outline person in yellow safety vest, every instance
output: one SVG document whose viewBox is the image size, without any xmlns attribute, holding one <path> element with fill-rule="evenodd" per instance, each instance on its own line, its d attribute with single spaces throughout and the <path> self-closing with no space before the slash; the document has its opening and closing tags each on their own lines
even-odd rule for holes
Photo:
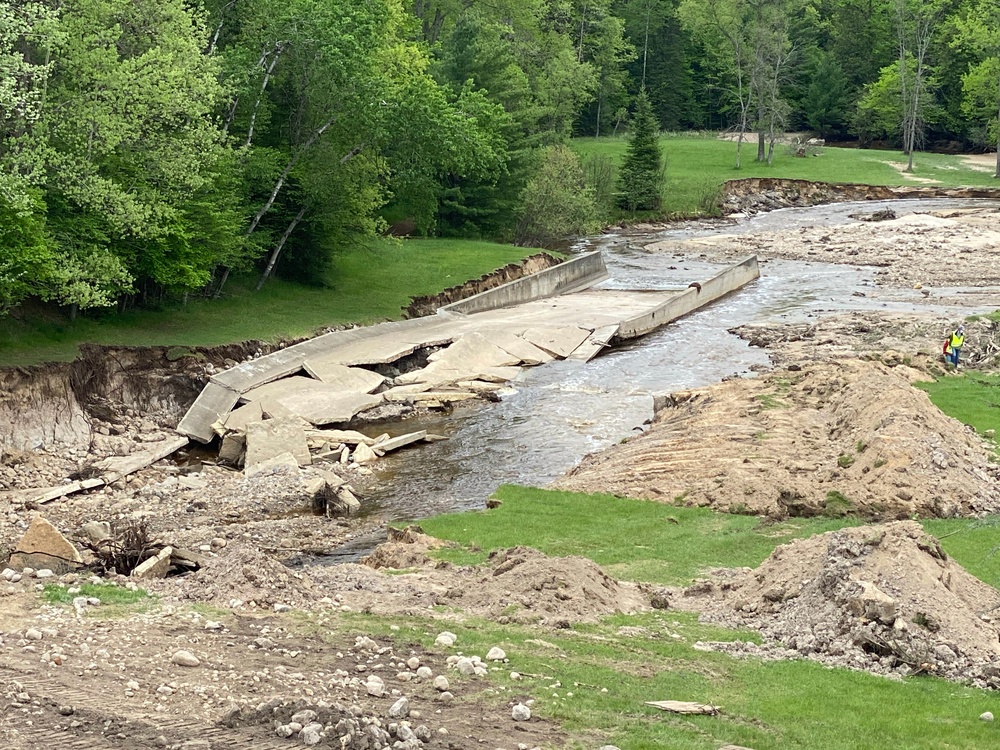
<svg viewBox="0 0 1000 750">
<path fill-rule="evenodd" d="M 960 351 L 964 343 L 965 337 L 965 330 L 963 325 L 959 325 L 957 329 L 951 334 L 945 345 L 945 356 L 946 360 L 957 368 L 959 364 Z"/>
</svg>

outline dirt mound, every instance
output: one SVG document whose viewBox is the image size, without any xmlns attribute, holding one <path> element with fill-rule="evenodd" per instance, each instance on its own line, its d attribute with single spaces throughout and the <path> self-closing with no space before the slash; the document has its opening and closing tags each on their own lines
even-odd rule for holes
<svg viewBox="0 0 1000 750">
<path fill-rule="evenodd" d="M 917 522 L 905 521 L 876 526 L 845 529 L 782 545 L 759 568 L 692 587 L 685 594 L 706 620 L 731 626 L 753 628 L 798 654 L 830 663 L 888 674 L 933 673 L 952 679 L 970 679 L 980 686 L 1000 687 L 1000 592 L 973 577 L 944 553 L 937 540 L 926 534 Z"/>
<path fill-rule="evenodd" d="M 537 622 L 556 626 L 581 621 L 592 621 L 616 612 L 630 612 L 649 608 L 649 600 L 636 586 L 617 581 L 607 575 L 593 561 L 579 557 L 551 557 L 527 546 L 493 552 L 486 571 L 474 569 L 474 573 L 447 594 L 451 601 L 468 612 L 507 622 Z"/>
<path fill-rule="evenodd" d="M 985 444 L 974 432 L 940 412 L 909 380 L 922 375 L 906 366 L 888 367 L 875 361 L 845 360 L 796 366 L 754 380 L 740 379 L 666 398 L 649 432 L 589 457 L 555 485 L 565 489 L 671 501 L 740 513 L 768 514 L 772 517 L 856 514 L 883 520 L 923 516 L 950 517 L 1000 511 L 1000 473 Z"/>
<path fill-rule="evenodd" d="M 315 586 L 308 576 L 297 572 L 255 549 L 237 545 L 230 545 L 217 557 L 211 558 L 199 571 L 184 578 L 180 585 L 178 594 L 189 599 L 230 607 L 235 600 L 248 605 L 252 602 L 259 606 L 269 607 L 279 603 L 298 607 L 302 607 L 324 596 Z"/>
<path fill-rule="evenodd" d="M 375 569 L 403 569 L 426 566 L 435 562 L 429 555 L 429 551 L 450 545 L 449 543 L 424 534 L 421 526 L 411 525 L 403 529 L 388 528 L 388 541 L 375 548 L 372 553 L 363 559 L 363 564 Z"/>
</svg>

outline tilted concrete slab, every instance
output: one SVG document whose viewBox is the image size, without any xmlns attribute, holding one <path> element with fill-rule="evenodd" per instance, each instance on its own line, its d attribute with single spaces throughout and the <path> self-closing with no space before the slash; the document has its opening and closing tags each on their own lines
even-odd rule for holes
<svg viewBox="0 0 1000 750">
<path fill-rule="evenodd" d="M 270 460 L 287 452 L 294 457 L 299 466 L 311 465 L 311 459 L 305 431 L 307 425 L 299 418 L 294 416 L 247 423 L 246 438 L 247 442 L 245 462 L 246 471 L 250 474 L 254 466 Z"/>
<path fill-rule="evenodd" d="M 489 334 L 489 340 L 512 355 L 518 358 L 520 362 L 528 366 L 534 366 L 546 363 L 553 359 L 553 355 L 535 346 L 522 337 L 503 330 L 491 330 Z"/>
<path fill-rule="evenodd" d="M 566 358 L 585 341 L 586 341 L 593 331 L 575 326 L 543 326 L 530 328 L 523 332 L 522 336 L 532 344 L 561 358 Z"/>
<path fill-rule="evenodd" d="M 375 395 L 355 393 L 303 392 L 281 398 L 279 402 L 292 412 L 314 425 L 323 425 L 349 422 L 355 415 L 364 410 L 381 404 L 384 398 L 380 395 Z"/>
<path fill-rule="evenodd" d="M 484 367 L 497 367 L 520 365 L 521 359 L 493 343 L 481 333 L 474 331 L 463 335 L 448 347 L 432 354 L 428 357 L 429 361 L 435 363 L 442 363 L 450 369 L 474 371 Z"/>
<path fill-rule="evenodd" d="M 339 395 L 341 391 L 336 387 L 310 377 L 300 376 L 293 376 L 280 379 L 252 389 L 242 395 L 241 399 L 250 403 L 263 399 L 269 399 L 285 406 L 284 401 L 288 397 L 305 393 L 318 393 L 332 395 Z"/>
<path fill-rule="evenodd" d="M 203 390 L 195 402 L 189 409 L 178 425 L 177 430 L 182 434 L 203 443 L 211 442 L 215 435 L 212 425 L 227 415 L 239 401 L 240 393 L 232 388 L 216 383 L 210 382 Z"/>
<path fill-rule="evenodd" d="M 385 377 L 373 371 L 358 367 L 350 367 L 337 362 L 332 362 L 327 358 L 305 360 L 303 367 L 312 377 L 343 391 L 362 393 L 370 393 L 374 391 L 386 381 Z"/>
<path fill-rule="evenodd" d="M 375 443 L 372 448 L 386 453 L 394 451 L 406 446 L 423 440 L 427 435 L 427 431 L 424 430 L 406 434 Z"/>
<path fill-rule="evenodd" d="M 620 325 L 616 324 L 601 327 L 596 330 L 576 349 L 569 355 L 568 359 L 587 362 L 608 346 L 610 342 L 620 329 Z"/>
</svg>

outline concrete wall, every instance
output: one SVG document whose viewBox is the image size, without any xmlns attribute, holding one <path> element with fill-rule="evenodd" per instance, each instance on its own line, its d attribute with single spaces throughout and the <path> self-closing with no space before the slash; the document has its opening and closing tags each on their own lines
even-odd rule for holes
<svg viewBox="0 0 1000 750">
<path fill-rule="evenodd" d="M 650 332 L 738 289 L 760 276 L 756 256 L 751 256 L 700 284 L 700 289 L 693 285 L 654 310 L 623 322 L 615 338 L 620 340 L 634 338 Z"/>
<path fill-rule="evenodd" d="M 579 291 L 609 278 L 601 252 L 597 251 L 582 255 L 553 267 L 440 308 L 441 311 L 471 314 L 505 307 L 547 297 Z"/>
</svg>

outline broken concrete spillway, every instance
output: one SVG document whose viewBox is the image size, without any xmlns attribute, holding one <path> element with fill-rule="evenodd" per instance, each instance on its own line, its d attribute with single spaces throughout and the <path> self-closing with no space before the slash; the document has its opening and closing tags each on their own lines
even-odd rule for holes
<svg viewBox="0 0 1000 750">
<path fill-rule="evenodd" d="M 501 389 L 525 368 L 558 359 L 589 360 L 607 346 L 643 335 L 720 298 L 760 276 L 755 255 L 705 280 L 677 290 L 620 290 L 593 288 L 609 276 L 600 252 L 593 252 L 438 309 L 436 315 L 328 333 L 215 374 L 177 427 L 180 433 L 204 444 L 222 436 L 223 451 L 234 464 L 246 457 L 248 464 L 274 459 L 273 453 L 291 453 L 300 466 L 310 461 L 307 445 L 314 446 L 328 427 L 344 424 L 395 403 L 430 409 L 478 398 Z M 272 449 L 258 450 L 247 442 L 266 432 L 259 423 L 276 418 L 290 427 Z M 381 456 L 380 444 L 364 445 Z"/>
</svg>

